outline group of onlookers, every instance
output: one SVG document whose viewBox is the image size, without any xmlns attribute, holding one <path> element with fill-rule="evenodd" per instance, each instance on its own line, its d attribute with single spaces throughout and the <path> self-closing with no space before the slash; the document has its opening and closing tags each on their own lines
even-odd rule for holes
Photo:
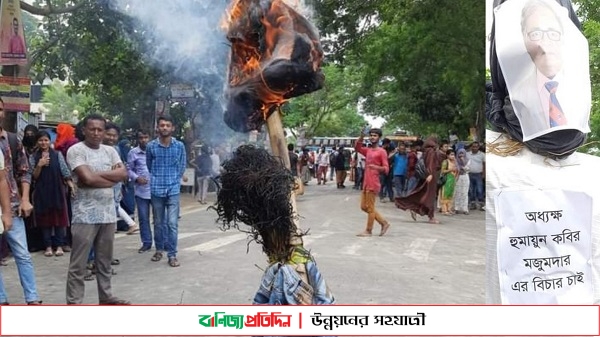
<svg viewBox="0 0 600 337">
<path fill-rule="evenodd" d="M 372 192 L 376 192 L 381 202 L 394 202 L 399 209 L 410 210 L 412 219 L 417 220 L 417 215 L 428 216 L 430 222 L 436 224 L 441 223 L 435 216 L 436 210 L 444 215 L 452 215 L 457 213 L 468 214 L 470 210 L 478 209 L 484 210 L 485 155 L 482 151 L 478 142 L 467 144 L 453 140 L 452 145 L 446 140 L 439 141 L 435 136 L 413 142 L 400 142 L 396 144 L 387 138 L 382 138 L 381 129 L 373 129 L 369 136 L 369 140 L 365 143 L 362 136 L 357 140 L 355 150 L 353 154 L 342 146 L 335 147 L 329 152 L 323 147 L 316 153 L 303 147 L 297 154 L 292 143 L 288 146 L 292 173 L 306 185 L 314 176 L 318 185 L 326 184 L 328 169 L 330 181 L 335 173 L 337 188 L 343 188 L 348 171 L 356 189 L 369 192 L 363 198 L 362 208 L 370 214 L 367 229 L 361 236 L 369 236 L 373 227 L 371 217 L 376 220 L 381 218 L 370 201 Z M 375 169 L 369 167 L 374 159 L 366 156 L 373 153 L 385 154 L 387 169 L 380 163 L 381 168 Z M 381 223 L 387 232 L 386 221 L 381 219 Z M 373 181 L 373 176 L 377 176 L 377 183 Z"/>
<path fill-rule="evenodd" d="M 76 128 L 68 124 L 59 124 L 54 142 L 50 133 L 30 125 L 25 128 L 22 141 L 14 134 L 0 128 L 0 198 L 3 226 L 2 240 L 4 253 L 9 250 L 14 257 L 27 304 L 41 304 L 36 285 L 34 269 L 28 244 L 41 246 L 45 256 L 61 256 L 70 251 L 70 262 L 67 274 L 66 297 L 67 304 L 81 304 L 84 296 L 84 281 L 89 279 L 92 267 L 97 281 L 100 304 L 129 304 L 129 302 L 113 296 L 111 289 L 112 266 L 120 262 L 113 258 L 113 246 L 118 218 L 122 219 L 128 234 L 134 234 L 139 230 L 142 243 L 139 254 L 156 247 L 151 261 L 160 261 L 166 252 L 168 264 L 178 268 L 177 246 L 180 182 L 187 164 L 185 145 L 172 137 L 174 126 L 171 117 L 160 117 L 157 122 L 158 137 L 150 142 L 150 132 L 141 130 L 137 134 L 137 146 L 132 149 L 127 148 L 127 141 L 119 141 L 119 128 L 99 115 L 88 115 Z M 8 299 L 0 277 L 0 305 L 8 305 Z M 0 99 L 0 126 L 4 120 L 3 103 Z M 151 207 L 154 221 L 154 237 L 149 222 Z M 139 224 L 131 219 L 137 205 Z"/>
<path fill-rule="evenodd" d="M 351 152 L 343 145 L 335 146 L 328 152 L 325 147 L 321 147 L 316 153 L 303 146 L 297 154 L 293 144 L 288 144 L 288 151 L 292 174 L 300 178 L 301 182 L 306 186 L 315 177 L 318 185 L 325 184 L 329 181 L 334 181 L 334 175 L 338 190 L 346 187 L 345 184 L 348 172 L 350 170 L 352 157 Z"/>
</svg>

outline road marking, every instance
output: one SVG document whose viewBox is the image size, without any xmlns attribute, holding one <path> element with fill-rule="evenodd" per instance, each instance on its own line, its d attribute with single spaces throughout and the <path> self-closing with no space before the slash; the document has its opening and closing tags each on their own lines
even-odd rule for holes
<svg viewBox="0 0 600 337">
<path fill-rule="evenodd" d="M 188 251 L 208 251 L 216 249 L 233 243 L 248 238 L 248 234 L 237 234 L 233 235 L 230 235 L 208 241 L 204 243 L 183 249 L 183 250 Z"/>
<path fill-rule="evenodd" d="M 360 255 L 356 253 L 358 252 L 357 251 L 362 248 L 362 243 L 355 243 L 345 248 L 342 252 L 342 254 L 349 255 Z"/>
<path fill-rule="evenodd" d="M 217 230 L 208 231 L 196 232 L 179 232 L 178 235 L 178 239 L 183 239 L 191 237 L 198 235 L 202 235 L 218 233 L 222 233 L 223 231 L 217 229 Z M 128 235 L 125 233 L 121 233 L 115 234 L 115 239 L 125 238 L 126 237 L 135 238 L 139 238 L 139 232 L 138 232 L 133 235 Z"/>
<path fill-rule="evenodd" d="M 310 233 L 307 235 L 302 237 L 303 243 L 305 243 L 305 244 L 314 242 L 314 240 L 323 238 L 329 236 L 333 234 L 333 232 L 322 232 L 318 234 L 310 234 Z"/>
<path fill-rule="evenodd" d="M 404 253 L 404 255 L 412 258 L 418 261 L 423 262 L 427 262 L 429 258 L 430 253 L 433 247 L 437 241 L 437 239 L 423 239 L 419 238 L 412 241 L 408 249 Z"/>
<path fill-rule="evenodd" d="M 473 265 L 477 265 L 477 266 L 481 265 L 485 265 L 485 261 L 481 260 L 467 260 L 463 262 L 466 264 Z"/>
<path fill-rule="evenodd" d="M 184 211 L 185 212 L 180 212 L 180 216 L 183 216 L 195 213 L 202 211 L 204 211 L 208 210 L 208 206 L 203 206 L 196 208 Z"/>
<path fill-rule="evenodd" d="M 200 232 L 189 232 L 185 233 L 178 233 L 178 239 L 183 239 L 187 238 L 201 234 L 203 234 Z"/>
</svg>

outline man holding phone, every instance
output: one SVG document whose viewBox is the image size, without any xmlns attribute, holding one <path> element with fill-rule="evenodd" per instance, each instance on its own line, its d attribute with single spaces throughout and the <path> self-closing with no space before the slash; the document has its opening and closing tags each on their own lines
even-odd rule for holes
<svg viewBox="0 0 600 337">
<path fill-rule="evenodd" d="M 369 130 L 369 139 L 371 144 L 370 148 L 363 147 L 363 141 L 364 135 L 362 132 L 356 143 L 355 150 L 366 158 L 362 192 L 361 197 L 361 209 L 368 214 L 366 230 L 356 235 L 360 237 L 371 237 L 374 224 L 375 220 L 382 226 L 380 236 L 384 236 L 390 226 L 389 222 L 385 219 L 376 211 L 375 206 L 376 198 L 381 188 L 380 178 L 380 174 L 388 174 L 389 170 L 388 156 L 385 150 L 379 146 L 379 141 L 382 135 L 382 130 L 378 128 L 374 128 Z"/>
</svg>

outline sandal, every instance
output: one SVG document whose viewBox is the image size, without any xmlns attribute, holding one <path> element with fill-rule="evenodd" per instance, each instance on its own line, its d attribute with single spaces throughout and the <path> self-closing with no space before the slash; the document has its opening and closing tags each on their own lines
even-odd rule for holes
<svg viewBox="0 0 600 337">
<path fill-rule="evenodd" d="M 86 274 L 83 279 L 85 280 L 83 281 L 91 281 L 95 280 L 95 278 L 94 274 L 90 272 L 91 273 Z"/>
<path fill-rule="evenodd" d="M 120 260 L 118 259 L 114 259 L 111 261 L 111 265 L 120 265 Z"/>
<path fill-rule="evenodd" d="M 161 252 L 157 252 L 152 256 L 151 261 L 156 262 L 160 261 L 163 257 L 163 253 Z"/>
<path fill-rule="evenodd" d="M 54 255 L 52 249 L 50 248 L 48 249 L 46 249 L 44 253 L 44 256 L 47 257 L 52 257 Z"/>
<path fill-rule="evenodd" d="M 180 265 L 180 264 L 176 258 L 174 257 L 170 258 L 169 258 L 168 262 L 169 266 L 174 267 L 179 267 Z"/>
<path fill-rule="evenodd" d="M 134 224 L 130 226 L 127 232 L 127 235 L 132 235 L 139 231 L 140 230 L 138 225 L 134 223 Z"/>
<path fill-rule="evenodd" d="M 55 253 L 55 256 L 63 256 L 64 254 L 64 253 L 61 247 L 57 248 L 57 249 Z"/>
<path fill-rule="evenodd" d="M 434 218 L 431 218 L 429 221 L 430 224 L 440 224 L 440 221 Z"/>
</svg>

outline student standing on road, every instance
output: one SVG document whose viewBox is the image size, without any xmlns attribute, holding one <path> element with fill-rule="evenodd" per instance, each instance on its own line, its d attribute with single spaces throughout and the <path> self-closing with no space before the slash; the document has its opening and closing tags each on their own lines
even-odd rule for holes
<svg viewBox="0 0 600 337">
<path fill-rule="evenodd" d="M 84 297 L 84 279 L 88 255 L 93 244 L 95 248 L 95 259 L 98 288 L 99 303 L 117 305 L 129 304 L 130 302 L 113 297 L 111 286 L 111 264 L 113 253 L 114 235 L 117 222 L 113 187 L 127 177 L 127 171 L 117 152 L 113 147 L 102 144 L 105 133 L 106 121 L 102 116 L 93 114 L 85 117 L 83 123 L 84 141 L 73 145 L 67 152 L 67 162 L 73 172 L 73 179 L 78 187 L 73 199 L 72 248 L 67 279 L 66 298 L 67 304 L 81 304 Z"/>
<path fill-rule="evenodd" d="M 158 137 L 149 143 L 147 147 L 147 164 L 150 174 L 151 201 L 153 209 L 155 243 L 156 251 L 151 260 L 158 263 L 163 257 L 163 252 L 167 252 L 169 266 L 179 268 L 180 264 L 177 258 L 178 226 L 181 180 L 188 181 L 183 175 L 187 164 L 185 147 L 183 143 L 172 137 L 174 130 L 173 120 L 167 116 L 158 117 Z"/>
<path fill-rule="evenodd" d="M 360 237 L 368 237 L 372 235 L 372 231 L 375 220 L 382 226 L 380 236 L 384 236 L 390 226 L 389 222 L 385 219 L 376 211 L 375 206 L 376 199 L 381 187 L 380 180 L 380 174 L 388 174 L 389 170 L 388 156 L 385 150 L 379 147 L 379 140 L 382 135 L 381 129 L 375 128 L 369 131 L 369 135 L 371 147 L 366 149 L 363 145 L 363 135 L 362 132 L 355 146 L 355 150 L 366 157 L 365 169 L 364 173 L 362 194 L 361 195 L 361 209 L 368 214 L 367 225 L 365 231 L 356 235 Z"/>
<path fill-rule="evenodd" d="M 140 236 L 142 244 L 137 253 L 143 253 L 152 249 L 152 230 L 149 223 L 150 215 L 150 176 L 146 162 L 146 153 L 147 145 L 149 141 L 150 133 L 144 130 L 139 130 L 137 136 L 138 146 L 131 150 L 128 155 L 128 172 L 129 178 L 135 183 L 135 199 L 138 212 L 138 219 L 140 231 Z"/>
</svg>

